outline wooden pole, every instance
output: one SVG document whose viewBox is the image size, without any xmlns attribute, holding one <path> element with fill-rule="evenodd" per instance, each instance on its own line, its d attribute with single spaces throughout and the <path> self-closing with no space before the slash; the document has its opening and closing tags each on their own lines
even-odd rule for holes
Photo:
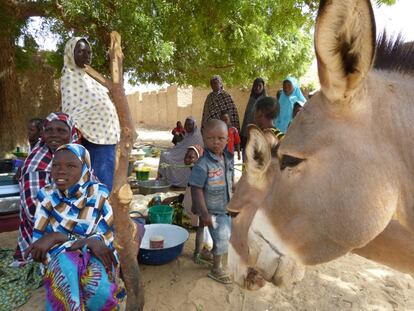
<svg viewBox="0 0 414 311">
<path fill-rule="evenodd" d="M 88 66 L 84 70 L 96 80 L 108 88 L 117 112 L 119 119 L 121 132 L 120 139 L 116 149 L 116 163 L 113 184 L 113 188 L 109 199 L 114 212 L 115 238 L 115 246 L 119 254 L 120 261 L 123 278 L 127 291 L 127 299 L 126 310 L 134 311 L 143 309 L 144 301 L 144 295 L 142 287 L 140 285 L 140 272 L 137 257 L 138 251 L 137 228 L 136 224 L 132 221 L 129 215 L 129 208 L 133 195 L 127 179 L 128 163 L 130 153 L 136 137 L 136 133 L 123 86 L 123 55 L 121 47 L 121 37 L 116 31 L 111 32 L 110 59 L 110 65 L 112 81 L 104 78 L 96 71 L 92 68 Z"/>
</svg>

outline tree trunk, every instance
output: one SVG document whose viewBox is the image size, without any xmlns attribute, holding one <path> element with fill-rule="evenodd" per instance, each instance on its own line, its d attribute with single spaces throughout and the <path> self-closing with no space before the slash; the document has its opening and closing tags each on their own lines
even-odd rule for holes
<svg viewBox="0 0 414 311">
<path fill-rule="evenodd" d="M 128 160 L 136 135 L 134 126 L 129 109 L 123 86 L 123 70 L 122 66 L 123 56 L 121 46 L 121 36 L 116 32 L 111 32 L 111 39 L 110 56 L 111 64 L 112 82 L 109 82 L 109 89 L 118 114 L 121 130 L 120 141 L 117 146 L 116 155 L 117 158 L 112 192 L 110 197 L 110 201 L 114 211 L 114 223 L 116 232 L 115 237 L 115 245 L 119 253 L 120 260 L 123 277 L 127 290 L 127 310 L 142 310 L 144 302 L 144 295 L 140 283 L 140 272 L 137 259 L 138 250 L 137 229 L 136 225 L 129 216 L 129 208 L 132 197 L 132 192 L 127 181 Z"/>
<path fill-rule="evenodd" d="M 11 21 L 7 23 L 1 23 L 3 24 L 0 30 L 0 143 L 0 155 L 3 153 L 12 149 L 16 140 L 16 127 L 21 126 L 21 117 L 19 117 L 18 109 L 18 105 L 20 98 L 20 91 L 17 76 L 15 62 L 15 36 L 13 26 L 16 22 L 12 20 L 14 15 L 10 7 L 4 5 L 0 5 L 0 8 L 3 12 L 2 16 L 7 16 Z"/>
</svg>

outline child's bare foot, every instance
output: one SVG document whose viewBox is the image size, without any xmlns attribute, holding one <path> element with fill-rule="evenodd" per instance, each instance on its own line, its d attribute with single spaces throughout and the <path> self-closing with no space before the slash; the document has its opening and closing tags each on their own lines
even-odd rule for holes
<svg viewBox="0 0 414 311">
<path fill-rule="evenodd" d="M 194 253 L 193 258 L 194 263 L 198 264 L 199 265 L 204 265 L 211 266 L 213 265 L 213 261 L 211 257 L 210 258 L 206 257 L 204 257 L 202 253 Z"/>
<path fill-rule="evenodd" d="M 226 272 L 219 268 L 220 269 L 213 269 L 208 273 L 208 277 L 220 283 L 225 284 L 232 284 L 232 282 L 231 278 Z"/>
</svg>

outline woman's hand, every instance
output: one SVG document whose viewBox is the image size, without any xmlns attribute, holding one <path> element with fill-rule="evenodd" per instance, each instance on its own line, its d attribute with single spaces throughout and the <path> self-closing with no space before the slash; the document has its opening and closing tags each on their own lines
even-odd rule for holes
<svg viewBox="0 0 414 311">
<path fill-rule="evenodd" d="M 31 244 L 27 250 L 25 255 L 31 254 L 34 261 L 41 262 L 45 262 L 47 253 L 54 245 L 63 243 L 67 241 L 67 235 L 63 233 L 58 232 L 46 233 L 41 239 L 40 239 Z"/>
<path fill-rule="evenodd" d="M 95 238 L 89 238 L 85 240 L 88 247 L 92 255 L 99 259 L 108 271 L 111 271 L 112 267 L 112 266 L 116 266 L 117 262 L 112 250 L 109 249 L 102 240 Z"/>
</svg>

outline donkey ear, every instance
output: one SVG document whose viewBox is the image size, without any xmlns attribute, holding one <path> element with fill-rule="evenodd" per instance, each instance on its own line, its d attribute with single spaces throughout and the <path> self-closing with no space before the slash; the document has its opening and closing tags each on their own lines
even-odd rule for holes
<svg viewBox="0 0 414 311">
<path fill-rule="evenodd" d="M 374 59 L 376 34 L 374 14 L 369 0 L 321 0 L 315 27 L 315 48 L 318 66 L 318 73 L 322 91 L 327 98 L 332 102 L 340 101 L 345 99 L 352 95 L 359 84 L 364 79 L 371 68 Z"/>
<path fill-rule="evenodd" d="M 269 164 L 271 160 L 271 155 L 270 146 L 263 133 L 259 128 L 254 125 L 248 125 L 248 140 L 246 146 L 246 151 L 247 161 L 246 163 L 247 167 L 247 171 L 250 175 L 251 172 L 254 175 L 261 175 L 265 170 Z"/>
<path fill-rule="evenodd" d="M 277 151 L 277 147 L 280 141 L 277 137 L 273 132 L 273 131 L 269 129 L 265 129 L 263 132 L 264 135 L 270 147 L 271 152 L 271 156 L 272 158 L 276 158 Z"/>
</svg>

